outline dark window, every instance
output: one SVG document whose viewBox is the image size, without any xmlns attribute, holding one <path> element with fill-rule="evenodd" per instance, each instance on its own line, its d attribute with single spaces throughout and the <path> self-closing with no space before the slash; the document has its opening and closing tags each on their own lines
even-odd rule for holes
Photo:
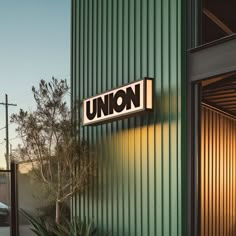
<svg viewBox="0 0 236 236">
<path fill-rule="evenodd" d="M 236 32 L 236 1 L 234 0 L 203 0 L 202 7 L 202 43 L 204 44 L 221 38 L 232 34 Z"/>
</svg>

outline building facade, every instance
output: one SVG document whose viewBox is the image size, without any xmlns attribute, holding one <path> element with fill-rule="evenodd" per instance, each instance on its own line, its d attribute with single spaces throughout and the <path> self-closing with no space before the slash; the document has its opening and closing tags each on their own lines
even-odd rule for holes
<svg viewBox="0 0 236 236">
<path fill-rule="evenodd" d="M 154 84 L 153 111 L 137 116 L 96 125 L 81 126 L 76 130 L 88 143 L 98 162 L 98 170 L 96 178 L 90 182 L 90 187 L 82 194 L 74 197 L 72 204 L 73 214 L 83 219 L 93 219 L 101 236 L 108 232 L 112 235 L 133 236 L 176 235 L 224 235 L 219 232 L 230 232 L 225 225 L 222 230 L 215 227 L 221 223 L 222 216 L 213 216 L 210 212 L 208 196 L 212 196 L 217 193 L 203 192 L 211 187 L 205 173 L 217 175 L 215 171 L 206 172 L 211 164 L 203 165 L 205 160 L 215 160 L 212 152 L 206 156 L 204 122 L 209 109 L 221 108 L 220 111 L 232 114 L 232 110 L 223 109 L 216 100 L 213 108 L 205 107 L 205 103 L 212 105 L 207 96 L 203 98 L 204 91 L 217 85 L 217 81 L 228 79 L 236 70 L 232 62 L 235 57 L 234 49 L 235 45 L 234 25 L 228 30 L 224 27 L 230 24 L 232 20 L 222 17 L 220 1 L 206 1 L 156 0 L 72 0 L 72 103 L 79 101 L 144 78 L 153 78 Z M 83 117 L 82 105 L 75 116 L 78 121 Z M 234 216 L 226 211 L 228 222 L 234 223 Z M 219 56 L 221 52 L 225 53 L 224 59 L 214 56 L 217 51 Z M 208 58 L 215 58 L 206 63 L 202 63 Z M 227 8 L 231 8 L 233 3 L 229 1 Z M 212 23 L 216 28 L 208 31 Z M 226 179 L 230 172 L 225 171 Z M 207 206 L 208 211 L 202 210 Z M 225 90 L 221 90 L 223 97 Z M 218 33 L 218 27 L 222 32 Z M 206 120 L 211 124 L 210 119 Z M 227 155 L 222 156 L 223 160 Z"/>
</svg>

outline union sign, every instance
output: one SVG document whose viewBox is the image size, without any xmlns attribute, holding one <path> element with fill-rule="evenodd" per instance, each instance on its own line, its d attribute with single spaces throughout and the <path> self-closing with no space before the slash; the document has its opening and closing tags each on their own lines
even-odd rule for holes
<svg viewBox="0 0 236 236">
<path fill-rule="evenodd" d="M 153 79 L 149 78 L 145 78 L 140 80 L 106 92 L 83 100 L 83 125 L 90 125 L 108 122 L 115 120 L 122 119 L 140 114 L 144 112 L 149 111 L 153 109 Z"/>
</svg>

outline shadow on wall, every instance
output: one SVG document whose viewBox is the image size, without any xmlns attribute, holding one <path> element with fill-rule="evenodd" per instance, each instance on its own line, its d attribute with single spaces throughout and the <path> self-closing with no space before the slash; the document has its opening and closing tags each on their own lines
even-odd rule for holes
<svg viewBox="0 0 236 236">
<path fill-rule="evenodd" d="M 113 235 L 147 235 L 147 229 L 150 225 L 150 230 L 149 235 L 155 235 L 155 225 L 160 224 L 162 217 L 162 210 L 168 216 L 175 220 L 174 224 L 173 232 L 177 232 L 178 219 L 176 211 L 179 207 L 180 191 L 180 185 L 181 143 L 181 97 L 174 91 L 168 92 L 156 93 L 154 104 L 154 111 L 144 115 L 96 126 L 91 126 L 83 127 L 82 130 L 86 140 L 88 140 L 98 160 L 98 172 L 96 178 L 85 193 L 78 198 L 77 211 L 78 215 L 93 219 L 99 228 L 99 232 L 104 233 L 109 232 Z M 172 204 L 169 209 L 169 197 Z M 141 231 L 141 224 L 143 228 Z"/>
<path fill-rule="evenodd" d="M 169 173 L 171 173 L 170 181 L 173 183 L 171 189 L 166 185 L 167 192 L 163 192 L 163 197 L 168 197 L 171 190 L 171 199 L 176 200 L 178 195 L 177 186 L 177 162 L 179 161 L 180 155 L 177 151 L 178 142 L 180 133 L 177 132 L 179 121 L 169 121 L 143 126 L 139 126 L 135 128 L 120 129 L 113 133 L 108 133 L 106 137 L 101 138 L 97 150 L 98 158 L 103 161 L 98 161 L 98 174 L 94 183 L 88 191 L 92 195 L 88 196 L 92 203 L 91 205 L 81 205 L 81 212 L 85 212 L 87 215 L 91 214 L 97 225 L 101 228 L 101 232 L 106 233 L 105 229 L 115 235 L 123 230 L 124 235 L 135 235 L 135 229 L 128 224 L 128 218 L 130 215 L 131 223 L 135 218 L 137 222 L 145 221 L 149 216 L 147 213 L 147 202 L 150 206 L 154 206 L 152 209 L 148 208 L 150 212 L 154 211 L 155 204 L 158 200 L 154 199 L 156 188 L 155 182 L 159 175 L 156 173 L 163 173 L 162 178 L 169 178 Z M 107 211 L 109 215 L 112 208 L 113 217 L 120 223 L 111 229 L 111 225 L 107 226 L 105 222 Z M 82 200 L 84 196 L 81 196 L 81 202 L 87 204 L 87 200 Z M 173 209 L 177 209 L 177 205 L 172 205 Z M 155 221 L 150 216 L 150 222 Z M 97 217 L 103 214 L 103 218 Z M 86 211 L 90 208 L 91 212 Z M 171 166 L 169 164 L 170 160 Z"/>
<path fill-rule="evenodd" d="M 168 120 L 175 120 L 179 118 L 181 109 L 181 96 L 176 94 L 176 91 L 172 91 L 169 93 L 164 92 L 162 96 L 159 92 L 154 98 L 153 105 L 154 110 L 140 115 L 134 118 L 138 121 L 138 127 L 140 127 L 152 124 L 156 124 L 167 121 Z M 133 128 L 137 126 L 133 118 L 129 118 L 129 120 L 131 120 L 129 129 L 130 128 Z M 97 125 L 105 128 L 106 124 L 102 125 L 103 124 L 99 124 Z M 79 112 L 82 112 L 82 102 L 79 107 L 81 108 Z M 128 120 L 127 118 L 124 119 L 117 122 L 120 122 Z M 127 127 L 123 125 L 122 129 L 127 129 Z M 80 115 L 80 117 L 82 117 L 82 113 Z M 80 103 L 79 101 L 75 104 Z M 90 127 L 95 127 L 93 126 L 87 126 Z M 108 122 L 110 123 L 114 122 L 113 120 L 112 122 Z"/>
<path fill-rule="evenodd" d="M 236 223 L 235 221 L 231 229 L 230 228 L 230 232 L 225 236 L 230 235 L 228 236 L 235 235 L 236 235 Z"/>
</svg>

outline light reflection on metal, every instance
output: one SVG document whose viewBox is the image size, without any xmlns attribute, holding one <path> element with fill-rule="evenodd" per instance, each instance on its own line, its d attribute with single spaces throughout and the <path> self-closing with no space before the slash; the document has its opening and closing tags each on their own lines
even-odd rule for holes
<svg viewBox="0 0 236 236">
<path fill-rule="evenodd" d="M 236 216 L 236 161 L 235 157 L 236 153 L 236 119 L 226 114 L 203 105 L 202 108 L 202 125 L 201 130 L 202 134 L 201 143 L 201 198 L 200 202 L 201 206 L 201 236 L 222 235 L 236 235 L 236 230 L 235 226 Z"/>
</svg>

